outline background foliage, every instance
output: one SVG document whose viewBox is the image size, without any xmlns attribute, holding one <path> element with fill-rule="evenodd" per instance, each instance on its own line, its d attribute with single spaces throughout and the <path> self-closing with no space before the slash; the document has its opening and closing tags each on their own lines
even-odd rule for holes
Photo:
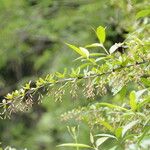
<svg viewBox="0 0 150 150">
<path fill-rule="evenodd" d="M 28 112 L 20 112 L 12 115 L 10 119 L 0 120 L 0 139 L 3 147 L 9 145 L 18 149 L 43 149 L 47 150 L 52 149 L 67 149 L 62 147 L 56 147 L 56 145 L 73 141 L 67 131 L 66 126 L 73 126 L 80 125 L 79 136 L 80 142 L 88 144 L 94 135 L 105 132 L 109 134 L 113 133 L 118 139 L 121 134 L 120 126 L 125 126 L 131 121 L 135 121 L 130 124 L 130 127 L 139 128 L 145 126 L 143 133 L 146 133 L 149 129 L 149 119 L 145 116 L 149 116 L 148 106 L 143 105 L 149 103 L 149 78 L 146 76 L 149 75 L 149 20 L 147 16 L 149 15 L 149 6 L 147 0 L 120 1 L 119 3 L 115 0 L 98 1 L 96 0 L 61 1 L 57 0 L 45 0 L 41 1 L 35 0 L 18 0 L 14 1 L 8 0 L 0 0 L 0 18 L 1 22 L 0 29 L 0 62 L 0 96 L 2 101 L 5 95 L 13 90 L 22 88 L 22 85 L 31 80 L 38 80 L 42 86 L 43 82 L 38 77 L 44 77 L 49 73 L 53 73 L 57 71 L 63 72 L 65 67 L 68 70 L 73 67 L 77 69 L 80 64 L 81 71 L 77 70 L 66 72 L 74 78 L 85 75 L 89 71 L 100 74 L 102 70 L 98 68 L 93 69 L 93 63 L 85 63 L 85 60 L 80 63 L 80 59 L 74 62 L 73 60 L 79 55 L 72 52 L 64 43 L 72 43 L 71 47 L 75 45 L 83 47 L 92 43 L 104 43 L 105 47 L 113 56 L 104 57 L 104 61 L 98 55 L 95 60 L 98 65 L 104 65 L 103 68 L 106 72 L 110 69 L 116 67 L 122 67 L 131 64 L 137 64 L 121 71 L 116 71 L 117 75 L 113 74 L 104 76 L 100 79 L 90 80 L 83 86 L 84 82 L 79 83 L 77 88 L 84 89 L 77 92 L 78 98 L 72 98 L 69 92 L 62 97 L 62 103 L 60 103 L 59 94 L 61 93 L 56 93 L 49 96 L 44 95 L 43 99 L 43 103 L 39 105 L 35 104 Z M 122 54 L 122 50 L 118 51 L 117 45 L 109 49 L 115 43 L 123 42 L 125 39 L 125 46 L 130 53 L 126 54 Z M 101 79 L 102 83 L 96 87 L 101 89 L 98 94 L 92 101 L 94 92 L 91 85 L 96 85 Z M 127 109 L 131 107 L 132 112 L 125 112 L 123 122 L 120 122 L 120 113 L 122 113 L 122 109 Z M 103 49 L 89 48 L 91 53 L 106 53 Z M 105 107 L 106 102 L 121 106 L 121 108 L 112 106 L 101 108 L 101 101 Z M 100 119 L 102 114 L 109 124 L 113 124 L 114 129 Z M 104 26 L 106 28 L 106 39 L 101 35 Z M 97 33 L 98 39 L 93 30 L 97 28 L 99 25 L 103 26 L 99 28 Z M 144 61 L 148 62 L 141 67 L 137 67 L 139 63 Z M 82 71 L 88 64 L 90 69 L 86 72 Z M 121 140 L 123 141 L 124 136 L 128 129 L 124 129 Z M 108 149 L 109 144 L 105 144 L 101 149 Z M 140 101 L 142 95 L 142 102 L 136 105 L 134 100 Z M 62 92 L 57 85 L 54 91 Z M 143 125 L 134 126 L 139 122 L 143 122 Z M 56 72 L 56 78 L 63 76 Z M 97 125 L 100 120 L 104 127 Z M 66 91 L 70 91 L 72 87 L 67 87 Z M 137 84 L 142 79 L 142 86 Z M 76 84 L 72 84 L 75 91 Z M 61 120 L 72 119 L 66 122 Z M 105 59 L 109 61 L 105 65 Z M 128 141 L 127 145 L 133 144 Z M 72 92 L 72 97 L 76 94 Z M 100 114 L 97 110 L 104 113 Z M 150 138 L 147 134 L 146 139 Z M 141 95 L 136 98 L 135 95 Z M 136 81 L 134 85 L 132 81 Z M 107 91 L 107 95 L 103 96 Z M 69 113 L 61 114 L 69 111 Z M 138 114 L 134 114 L 137 110 Z M 114 118 L 114 111 L 116 116 Z M 92 133 L 90 137 L 90 130 Z M 28 91 L 28 85 L 26 87 Z"/>
</svg>

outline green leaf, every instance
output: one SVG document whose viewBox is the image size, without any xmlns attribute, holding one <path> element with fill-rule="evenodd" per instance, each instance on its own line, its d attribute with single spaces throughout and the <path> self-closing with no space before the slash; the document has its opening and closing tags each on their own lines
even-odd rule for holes
<svg viewBox="0 0 150 150">
<path fill-rule="evenodd" d="M 99 43 L 94 43 L 92 44 L 84 46 L 88 48 L 97 47 L 102 47 L 103 49 L 103 45 Z"/>
<path fill-rule="evenodd" d="M 110 47 L 109 52 L 110 54 L 114 53 L 117 49 L 123 45 L 123 43 L 116 43 Z"/>
<path fill-rule="evenodd" d="M 147 89 L 143 89 L 136 92 L 137 101 L 146 91 L 149 91 Z"/>
<path fill-rule="evenodd" d="M 93 145 L 94 142 L 94 138 L 91 132 L 90 135 L 90 140 Z"/>
<path fill-rule="evenodd" d="M 137 101 L 136 92 L 134 91 L 132 91 L 129 96 L 131 109 L 132 111 L 136 111 L 137 107 Z"/>
<path fill-rule="evenodd" d="M 89 52 L 86 48 L 80 47 L 79 47 L 83 54 L 84 53 L 88 59 L 89 56 Z"/>
<path fill-rule="evenodd" d="M 83 61 L 81 60 L 85 57 L 82 56 L 78 57 L 72 61 L 76 61 L 80 60 Z"/>
<path fill-rule="evenodd" d="M 122 133 L 122 137 L 124 137 L 124 136 L 127 132 L 127 131 L 137 124 L 137 123 L 140 121 L 137 120 L 133 121 L 123 127 Z"/>
<path fill-rule="evenodd" d="M 59 78 L 64 78 L 64 74 L 57 72 L 55 72 L 55 75 Z"/>
<path fill-rule="evenodd" d="M 1 146 L 0 146 L 0 150 L 3 150 Z M 0 144 L 1 145 L 1 141 Z"/>
<path fill-rule="evenodd" d="M 94 136 L 98 137 L 96 136 L 100 137 L 98 136 L 102 137 L 105 137 L 117 139 L 114 135 L 108 134 L 98 134 Z"/>
<path fill-rule="evenodd" d="M 90 53 L 90 56 L 105 56 L 107 54 L 101 53 Z"/>
<path fill-rule="evenodd" d="M 126 108 L 115 105 L 108 103 L 99 103 L 98 106 L 106 106 L 112 108 L 116 108 L 121 110 L 128 111 L 128 109 L 126 109 Z"/>
<path fill-rule="evenodd" d="M 122 132 L 123 128 L 122 127 L 118 127 L 115 132 L 115 134 L 118 139 L 122 136 Z"/>
<path fill-rule="evenodd" d="M 144 9 L 146 10 L 142 10 L 137 13 L 136 18 L 137 19 L 145 17 L 150 15 L 150 9 Z"/>
<path fill-rule="evenodd" d="M 99 58 L 98 58 L 94 61 L 97 62 L 108 58 L 104 57 L 101 57 Z"/>
<path fill-rule="evenodd" d="M 142 83 L 143 83 L 145 86 L 150 87 L 150 80 L 146 78 L 141 78 Z"/>
<path fill-rule="evenodd" d="M 23 88 L 27 90 L 30 89 L 30 83 L 26 83 L 24 87 Z"/>
<path fill-rule="evenodd" d="M 5 98 L 8 99 L 12 99 L 13 97 L 13 95 L 9 93 L 8 93 Z"/>
<path fill-rule="evenodd" d="M 105 28 L 101 26 L 99 26 L 96 31 L 97 36 L 101 44 L 103 44 L 105 41 L 106 37 Z"/>
<path fill-rule="evenodd" d="M 117 146 L 115 146 L 109 149 L 110 150 L 117 150 Z"/>
<path fill-rule="evenodd" d="M 109 137 L 103 137 L 96 140 L 96 147 L 98 147 L 105 142 L 108 138 Z"/>
<path fill-rule="evenodd" d="M 99 120 L 100 124 L 102 125 L 107 129 L 112 132 L 114 131 L 114 129 L 108 122 L 101 120 Z"/>
<path fill-rule="evenodd" d="M 89 54 L 88 50 L 82 47 L 79 48 L 73 45 L 66 43 L 66 45 L 67 45 L 76 52 L 80 55 L 86 58 L 90 57 L 89 56 Z"/>
<path fill-rule="evenodd" d="M 138 104 L 138 109 L 142 108 L 144 106 L 142 105 L 149 104 L 150 102 L 150 97 L 147 98 L 143 100 L 143 101 Z"/>
<path fill-rule="evenodd" d="M 123 101 L 126 95 L 127 91 L 127 87 L 125 85 L 121 90 L 119 94 L 121 99 L 123 100 L 121 101 Z"/>
<path fill-rule="evenodd" d="M 64 143 L 66 144 L 61 144 L 56 147 L 72 147 L 85 148 L 89 148 L 93 149 L 94 148 L 90 146 L 85 144 L 75 143 Z"/>
<path fill-rule="evenodd" d="M 145 136 L 149 131 L 149 128 L 144 128 L 142 133 L 139 137 L 138 139 L 138 143 L 139 145 L 144 138 Z"/>
</svg>

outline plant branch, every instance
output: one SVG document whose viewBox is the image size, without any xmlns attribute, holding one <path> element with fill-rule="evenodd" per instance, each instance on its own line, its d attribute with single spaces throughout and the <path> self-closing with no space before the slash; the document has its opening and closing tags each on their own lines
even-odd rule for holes
<svg viewBox="0 0 150 150">
<path fill-rule="evenodd" d="M 77 77 L 69 78 L 60 79 L 53 82 L 46 82 L 40 85 L 41 86 L 36 86 L 35 88 L 31 88 L 26 91 L 25 90 L 23 94 L 22 95 L 21 88 L 18 92 L 20 93 L 18 95 L 13 97 L 12 99 L 8 99 L 5 97 L 2 101 L 2 103 L 0 103 L 0 107 L 4 107 L 2 108 L 5 109 L 9 108 L 10 105 L 14 107 L 14 102 L 16 106 L 18 102 L 19 103 L 22 102 L 25 97 L 27 96 L 28 98 L 32 98 L 32 96 L 33 96 L 39 91 L 40 93 L 40 89 L 45 88 L 47 88 L 56 84 L 63 83 L 67 83 L 69 81 L 74 81 L 83 79 L 87 79 L 91 78 L 98 77 L 105 75 L 110 74 L 116 71 L 118 71 L 125 68 L 129 68 L 135 66 L 141 65 L 147 63 L 149 63 L 149 60 L 142 60 L 144 61 L 133 63 L 135 64 L 131 64 L 126 66 L 121 66 L 106 72 L 101 73 L 97 74 L 97 73 L 86 76 L 85 75 Z M 147 77 L 149 76 L 150 78 L 150 75 L 146 75 Z M 6 110 L 5 111 L 6 113 Z"/>
<path fill-rule="evenodd" d="M 44 83 L 44 84 L 36 88 L 29 89 L 28 91 L 28 93 L 30 89 L 30 94 L 31 94 L 35 91 L 43 87 L 48 86 L 54 84 L 62 83 L 65 82 L 79 80 L 83 79 L 87 79 L 96 77 L 105 75 L 110 74 L 114 72 L 125 68 L 129 68 L 135 66 L 141 65 L 150 62 L 148 61 L 144 61 L 146 60 L 139 62 L 134 63 L 136 64 L 132 64 L 125 66 L 121 66 L 111 70 L 112 71 L 109 71 L 98 74 L 97 73 L 86 76 L 83 76 L 71 78 L 66 78 L 58 80 L 53 83 L 49 82 L 48 83 Z M 150 76 L 150 75 L 146 75 L 147 77 Z"/>
</svg>

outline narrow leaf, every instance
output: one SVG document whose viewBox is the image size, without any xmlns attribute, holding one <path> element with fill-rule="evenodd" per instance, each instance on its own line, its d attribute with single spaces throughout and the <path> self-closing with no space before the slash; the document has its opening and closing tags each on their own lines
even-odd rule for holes
<svg viewBox="0 0 150 150">
<path fill-rule="evenodd" d="M 82 49 L 70 44 L 66 43 L 66 45 L 67 45 L 76 52 L 82 56 L 87 58 L 89 56 L 89 52 L 85 49 L 82 48 Z"/>
<path fill-rule="evenodd" d="M 147 91 L 149 91 L 147 89 L 144 89 L 137 91 L 136 94 L 137 99 L 138 99 Z"/>
<path fill-rule="evenodd" d="M 105 137 L 117 139 L 114 135 L 108 134 L 98 134 L 94 136 L 102 137 Z"/>
<path fill-rule="evenodd" d="M 147 78 L 141 78 L 142 83 L 146 86 L 149 87 L 150 87 L 150 80 Z"/>
<path fill-rule="evenodd" d="M 123 45 L 123 43 L 115 43 L 114 45 L 110 47 L 109 52 L 110 54 L 114 53 L 117 49 Z"/>
<path fill-rule="evenodd" d="M 93 145 L 94 142 L 94 138 L 91 132 L 90 135 L 90 140 Z"/>
<path fill-rule="evenodd" d="M 101 26 L 99 26 L 96 31 L 97 36 L 101 44 L 103 44 L 105 41 L 106 37 L 105 28 Z"/>
<path fill-rule="evenodd" d="M 96 146 L 98 147 L 105 142 L 108 138 L 109 137 L 103 137 L 96 140 Z"/>
<path fill-rule="evenodd" d="M 122 136 L 122 132 L 123 128 L 122 127 L 118 127 L 115 132 L 115 134 L 118 139 Z"/>
<path fill-rule="evenodd" d="M 112 132 L 115 130 L 113 128 L 108 122 L 101 120 L 99 121 L 101 125 L 102 125 L 107 129 Z"/>
<path fill-rule="evenodd" d="M 144 106 L 142 105 L 149 104 L 150 102 L 150 97 L 147 98 L 143 100 L 143 101 L 138 104 L 138 108 L 142 108 Z"/>
<path fill-rule="evenodd" d="M 117 146 L 115 146 L 109 149 L 110 150 L 117 150 L 118 149 Z"/>
<path fill-rule="evenodd" d="M 101 53 L 90 53 L 90 56 L 105 56 L 107 54 Z"/>
<path fill-rule="evenodd" d="M 90 146 L 85 144 L 75 143 L 68 143 L 64 144 L 61 144 L 56 147 L 72 147 L 85 148 L 92 148 L 92 149 L 94 148 Z"/>
<path fill-rule="evenodd" d="M 148 16 L 150 16 L 150 10 L 148 9 L 144 9 L 146 10 L 142 10 L 137 13 L 136 18 L 137 19 Z"/>
<path fill-rule="evenodd" d="M 132 91 L 129 96 L 130 100 L 130 104 L 132 111 L 136 111 L 137 107 L 137 103 L 136 92 L 134 91 Z"/>
<path fill-rule="evenodd" d="M 138 120 L 134 121 L 133 121 L 123 127 L 122 133 L 122 137 L 126 134 L 129 129 L 130 129 L 138 123 Z"/>
<path fill-rule="evenodd" d="M 108 103 L 99 103 L 98 106 L 106 106 L 112 108 L 116 108 L 121 110 L 128 111 L 128 109 L 126 109 L 126 108 L 115 105 Z"/>
<path fill-rule="evenodd" d="M 86 48 L 80 47 L 79 47 L 83 54 L 84 53 L 88 59 L 89 56 L 89 52 Z"/>
<path fill-rule="evenodd" d="M 95 60 L 96 62 L 106 59 L 106 57 L 102 57 L 98 58 Z"/>
<path fill-rule="evenodd" d="M 103 45 L 99 43 L 94 43 L 92 44 L 84 46 L 88 48 L 97 47 L 103 47 Z"/>
</svg>

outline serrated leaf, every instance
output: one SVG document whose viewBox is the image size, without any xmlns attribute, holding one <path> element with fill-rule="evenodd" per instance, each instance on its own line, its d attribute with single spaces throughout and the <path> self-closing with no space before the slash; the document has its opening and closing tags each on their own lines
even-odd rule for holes
<svg viewBox="0 0 150 150">
<path fill-rule="evenodd" d="M 101 44 L 103 44 L 105 41 L 106 37 L 105 28 L 101 26 L 99 26 L 96 31 L 97 36 Z"/>
<path fill-rule="evenodd" d="M 105 142 L 108 138 L 109 137 L 103 137 L 96 140 L 96 147 L 98 147 Z"/>
<path fill-rule="evenodd" d="M 136 92 L 134 91 L 132 91 L 129 96 L 130 100 L 130 104 L 131 108 L 132 111 L 136 111 L 137 107 L 137 101 Z"/>
<path fill-rule="evenodd" d="M 94 148 L 90 146 L 85 144 L 75 143 L 67 143 L 65 144 L 61 144 L 56 147 L 72 147 L 85 148 L 89 148 L 93 149 Z"/>
<path fill-rule="evenodd" d="M 122 137 L 124 137 L 124 136 L 127 132 L 127 131 L 137 124 L 137 123 L 140 121 L 137 120 L 133 121 L 123 127 L 122 133 Z"/>
</svg>

